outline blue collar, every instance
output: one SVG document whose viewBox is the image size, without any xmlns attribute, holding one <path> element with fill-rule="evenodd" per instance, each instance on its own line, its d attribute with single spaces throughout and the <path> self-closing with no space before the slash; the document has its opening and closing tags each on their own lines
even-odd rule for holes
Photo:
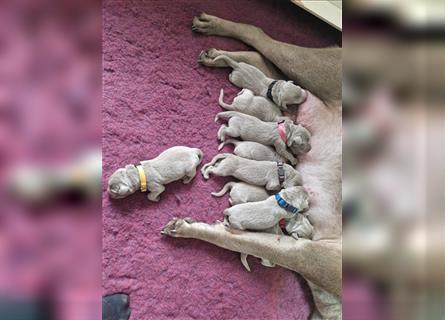
<svg viewBox="0 0 445 320">
<path fill-rule="evenodd" d="M 295 214 L 297 214 L 299 211 L 299 209 L 293 206 L 288 203 L 281 197 L 280 193 L 276 193 L 275 195 L 275 199 L 276 199 L 278 205 L 287 211 L 291 212 Z"/>
</svg>

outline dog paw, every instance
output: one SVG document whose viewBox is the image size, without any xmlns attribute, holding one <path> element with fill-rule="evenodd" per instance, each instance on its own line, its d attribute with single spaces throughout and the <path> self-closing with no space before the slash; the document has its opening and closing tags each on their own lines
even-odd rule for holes
<svg viewBox="0 0 445 320">
<path fill-rule="evenodd" d="M 224 35 L 224 31 L 221 25 L 223 20 L 214 16 L 209 15 L 205 13 L 201 13 L 201 15 L 194 17 L 192 21 L 192 31 L 194 32 L 201 33 L 207 35 Z"/>
<path fill-rule="evenodd" d="M 170 221 L 167 224 L 161 231 L 161 234 L 164 235 L 174 237 L 178 237 L 185 236 L 185 231 L 188 225 L 189 225 L 195 222 L 195 220 L 191 218 L 187 217 L 185 218 L 174 218 Z"/>
</svg>

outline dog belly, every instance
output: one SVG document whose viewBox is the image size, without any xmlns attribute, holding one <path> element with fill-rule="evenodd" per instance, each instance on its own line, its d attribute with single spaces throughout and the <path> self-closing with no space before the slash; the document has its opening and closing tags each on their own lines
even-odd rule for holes
<svg viewBox="0 0 445 320">
<path fill-rule="evenodd" d="M 329 171 L 335 166 L 330 166 L 326 164 L 321 164 L 309 162 L 303 162 L 297 167 L 303 177 L 304 186 L 309 194 L 310 204 L 309 209 L 307 212 L 309 220 L 314 228 L 313 239 L 316 240 L 329 238 L 329 239 L 341 237 L 341 188 L 340 175 L 333 174 Z"/>
</svg>

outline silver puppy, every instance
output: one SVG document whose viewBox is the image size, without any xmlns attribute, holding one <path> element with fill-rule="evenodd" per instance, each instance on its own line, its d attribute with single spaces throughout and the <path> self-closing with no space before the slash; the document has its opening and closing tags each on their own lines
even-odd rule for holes
<svg viewBox="0 0 445 320">
<path fill-rule="evenodd" d="M 257 142 L 266 145 L 274 146 L 277 153 L 288 160 L 293 165 L 297 164 L 297 159 L 293 156 L 306 153 L 311 150 L 310 139 L 311 135 L 309 131 L 302 126 L 293 124 L 291 120 L 285 120 L 282 124 L 276 123 L 264 122 L 252 116 L 233 111 L 219 112 L 215 117 L 215 121 L 222 119 L 228 120 L 227 125 L 222 124 L 217 134 L 220 141 L 224 141 L 226 136 L 239 137 L 243 140 Z M 293 154 L 287 151 L 288 146 Z"/>
<path fill-rule="evenodd" d="M 204 178 L 209 180 L 210 173 L 219 176 L 232 176 L 240 180 L 253 185 L 263 186 L 268 190 L 279 190 L 282 188 L 287 188 L 302 185 L 302 178 L 299 172 L 291 166 L 287 164 L 283 165 L 285 178 L 281 186 L 280 183 L 277 166 L 277 163 L 270 161 L 258 161 L 242 158 L 232 154 L 226 153 L 218 154 L 212 159 L 212 161 L 204 165 L 201 170 Z"/>
<path fill-rule="evenodd" d="M 221 197 L 229 191 L 229 201 L 230 205 L 235 205 L 243 203 L 259 201 L 267 199 L 269 195 L 265 189 L 261 187 L 253 185 L 243 182 L 233 182 L 233 181 L 225 184 L 221 190 L 217 192 L 212 192 L 211 194 L 216 197 Z"/>
<path fill-rule="evenodd" d="M 231 105 L 228 104 L 223 101 L 224 94 L 224 90 L 221 88 L 219 99 L 219 105 L 223 108 L 230 111 L 236 111 L 253 116 L 263 121 L 268 122 L 274 122 L 282 120 L 289 119 L 288 117 L 284 117 L 279 107 L 268 99 L 261 96 L 255 96 L 251 90 L 247 89 L 242 89 L 234 99 Z"/>
<path fill-rule="evenodd" d="M 188 183 L 196 176 L 196 167 L 202 162 L 203 154 L 200 149 L 181 146 L 175 146 L 164 151 L 157 157 L 153 159 L 140 162 L 143 172 L 145 176 L 148 194 L 147 198 L 152 201 L 159 201 L 160 195 L 165 189 L 164 185 L 174 181 L 182 179 L 184 183 Z M 108 192 L 111 198 L 117 199 L 124 198 L 136 192 L 141 186 L 140 173 L 135 165 L 126 165 L 125 168 L 120 168 L 113 173 L 109 179 L 108 186 Z"/>
<path fill-rule="evenodd" d="M 229 144 L 233 144 L 235 147 L 233 153 L 241 157 L 248 159 L 260 161 L 277 161 L 288 162 L 288 160 L 280 155 L 272 148 L 256 142 L 248 141 L 244 141 L 233 139 L 228 139 L 223 142 L 219 145 L 218 150 L 221 150 L 225 145 Z"/>
<path fill-rule="evenodd" d="M 264 188 L 247 184 L 243 182 L 227 182 L 220 191 L 211 193 L 213 196 L 220 197 L 227 193 L 230 189 L 229 202 L 231 205 L 235 205 L 252 202 L 262 201 L 268 199 L 270 196 Z M 301 214 L 297 214 L 286 221 L 285 227 L 287 232 L 296 239 L 301 238 L 311 239 L 313 230 L 313 227 L 307 218 Z M 279 225 L 277 224 L 273 227 L 261 231 L 265 232 L 280 235 L 284 234 L 283 233 Z M 248 254 L 240 253 L 241 262 L 246 269 L 246 270 L 251 271 L 250 267 L 247 261 Z M 261 261 L 262 266 L 273 267 L 276 265 L 269 260 L 257 256 Z"/>
<path fill-rule="evenodd" d="M 243 62 L 238 62 L 225 55 L 221 55 L 214 59 L 215 61 L 222 60 L 227 63 L 227 65 L 234 69 L 229 76 L 229 81 L 240 88 L 246 88 L 254 92 L 254 94 L 268 98 L 268 90 L 274 103 L 275 103 L 283 110 L 288 110 L 288 107 L 297 105 L 305 101 L 307 97 L 307 92 L 299 86 L 295 85 L 293 81 L 278 80 L 274 83 L 274 79 L 268 78 L 264 73 L 254 66 Z"/>
<path fill-rule="evenodd" d="M 224 223 L 228 226 L 241 230 L 263 230 L 274 227 L 282 219 L 292 219 L 297 213 L 290 212 L 279 206 L 274 196 L 270 196 L 270 197 L 262 201 L 239 204 L 225 210 L 224 213 Z M 309 204 L 309 196 L 306 190 L 300 186 L 296 186 L 290 188 L 281 190 L 280 195 L 286 202 L 299 210 L 300 212 L 308 208 Z"/>
</svg>

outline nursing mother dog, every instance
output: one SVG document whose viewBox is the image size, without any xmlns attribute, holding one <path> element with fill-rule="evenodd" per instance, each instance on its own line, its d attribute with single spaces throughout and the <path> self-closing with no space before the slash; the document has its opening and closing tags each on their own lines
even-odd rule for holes
<svg viewBox="0 0 445 320">
<path fill-rule="evenodd" d="M 312 135 L 310 152 L 302 156 L 296 168 L 302 174 L 303 186 L 310 192 L 310 206 L 307 212 L 310 221 L 314 228 L 312 240 L 295 238 L 283 235 L 279 236 L 266 233 L 237 230 L 233 233 L 233 226 L 228 227 L 219 222 L 212 224 L 197 222 L 190 218 L 171 220 L 162 231 L 163 234 L 178 237 L 199 239 L 233 251 L 240 252 L 269 260 L 273 263 L 295 271 L 306 279 L 311 289 L 315 304 L 315 309 L 312 314 L 312 319 L 341 319 L 341 279 L 342 275 L 341 260 L 341 48 L 314 49 L 288 44 L 274 40 L 257 27 L 226 20 L 203 13 L 193 19 L 193 31 L 207 35 L 216 35 L 230 37 L 240 40 L 258 51 L 230 52 L 214 49 L 204 50 L 199 57 L 201 64 L 212 67 L 234 67 L 237 75 L 229 77 L 233 84 L 244 83 L 257 87 L 248 89 L 262 91 L 255 94 L 265 96 L 276 103 L 280 108 L 294 109 L 288 95 L 283 95 L 284 90 L 293 90 L 304 99 L 294 114 L 298 123 L 307 128 Z M 232 60 L 218 58 L 224 55 Z M 256 67 L 260 73 L 250 67 Z M 260 84 L 255 83 L 256 76 Z"/>
</svg>

